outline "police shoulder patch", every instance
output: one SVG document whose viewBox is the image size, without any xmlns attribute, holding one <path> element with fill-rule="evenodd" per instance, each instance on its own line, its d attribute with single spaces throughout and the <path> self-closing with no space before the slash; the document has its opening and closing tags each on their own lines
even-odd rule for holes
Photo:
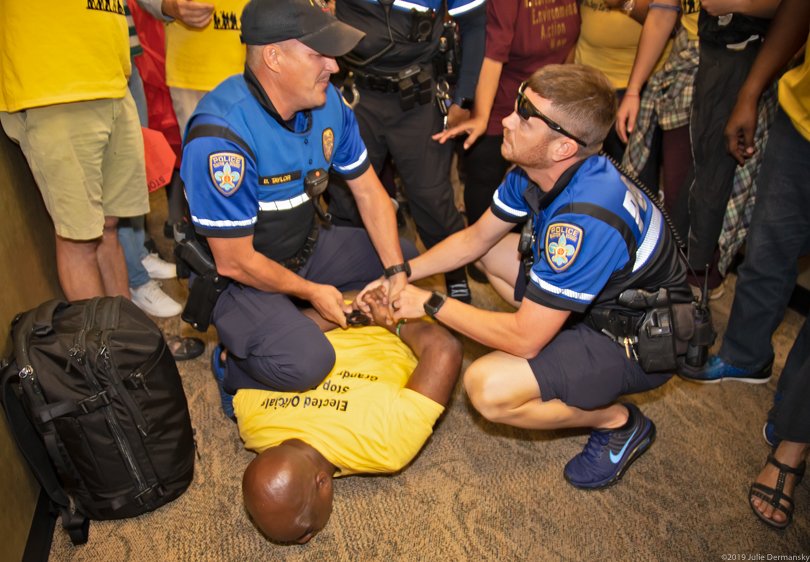
<svg viewBox="0 0 810 562">
<path fill-rule="evenodd" d="M 233 195 L 239 188 L 243 181 L 245 169 L 245 158 L 240 154 L 232 152 L 217 152 L 209 155 L 209 170 L 212 181 L 219 192 L 226 197 Z"/>
<path fill-rule="evenodd" d="M 546 230 L 545 243 L 545 252 L 547 260 L 551 268 L 556 272 L 562 272 L 568 269 L 574 262 L 578 256 L 582 246 L 584 235 L 584 231 L 582 227 L 571 223 L 563 222 L 558 222 L 550 224 Z"/>
<path fill-rule="evenodd" d="M 334 145 L 334 134 L 331 128 L 326 128 L 323 132 L 322 136 L 323 152 L 325 158 L 327 162 L 330 162 L 333 151 Z"/>
</svg>

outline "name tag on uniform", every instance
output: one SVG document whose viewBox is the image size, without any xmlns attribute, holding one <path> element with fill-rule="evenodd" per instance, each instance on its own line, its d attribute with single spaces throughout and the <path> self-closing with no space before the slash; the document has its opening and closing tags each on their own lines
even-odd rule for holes
<svg viewBox="0 0 810 562">
<path fill-rule="evenodd" d="M 260 176 L 258 184 L 268 186 L 278 185 L 301 179 L 302 174 L 302 170 L 291 172 L 270 176 Z"/>
</svg>

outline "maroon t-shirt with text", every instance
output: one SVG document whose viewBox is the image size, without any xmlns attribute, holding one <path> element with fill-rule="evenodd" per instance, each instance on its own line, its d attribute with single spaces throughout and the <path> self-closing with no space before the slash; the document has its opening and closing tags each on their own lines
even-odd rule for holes
<svg viewBox="0 0 810 562">
<path fill-rule="evenodd" d="M 563 62 L 567 54 L 575 45 L 580 29 L 580 17 L 576 0 L 487 0 L 487 32 L 486 57 L 504 64 L 486 134 L 497 135 L 503 132 L 502 120 L 513 111 L 519 85 L 539 68 L 548 64 L 559 64 Z"/>
</svg>

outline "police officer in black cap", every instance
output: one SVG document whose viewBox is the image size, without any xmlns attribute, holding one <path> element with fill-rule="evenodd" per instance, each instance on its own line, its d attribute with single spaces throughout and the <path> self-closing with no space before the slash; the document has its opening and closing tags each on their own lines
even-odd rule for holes
<svg viewBox="0 0 810 562">
<path fill-rule="evenodd" d="M 370 164 L 352 112 L 328 78 L 338 69 L 334 57 L 347 52 L 361 39 L 362 33 L 335 19 L 325 4 L 315 0 L 250 0 L 242 14 L 242 41 L 247 44 L 246 72 L 226 79 L 200 101 L 189 121 L 185 137 L 181 175 L 184 182 L 195 234 L 206 237 L 219 275 L 234 280 L 219 296 L 210 316 L 228 353 L 223 366 L 221 346 L 214 352 L 214 368 L 223 390 L 223 407 L 230 416 L 230 394 L 243 387 L 298 392 L 319 384 L 332 368 L 336 354 L 317 323 L 323 319 L 346 328 L 348 311 L 340 292 L 360 287 L 385 273 L 392 291 L 398 293 L 407 283 L 405 259 L 417 255 L 412 243 L 403 241 L 404 257 L 398 240 L 394 210 Z M 368 230 L 338 227 L 325 228 L 317 221 L 319 195 L 329 170 L 343 176 L 357 200 Z M 318 313 L 299 310 L 300 300 L 308 301 Z"/>
<path fill-rule="evenodd" d="M 485 50 L 486 0 L 336 0 L 336 15 L 338 19 L 364 32 L 366 36 L 351 53 L 339 59 L 349 72 L 343 95 L 350 99 L 353 91 L 359 97 L 354 106 L 361 135 L 369 151 L 369 158 L 378 174 L 389 151 L 402 180 L 419 236 L 428 249 L 464 227 L 463 219 L 455 206 L 450 177 L 453 144 L 439 145 L 431 140 L 432 135 L 467 118 Z M 338 224 L 360 224 L 359 214 L 348 190 L 337 181 L 330 186 L 332 198 L 329 209 Z M 464 267 L 446 274 L 449 295 L 465 302 L 471 302 Z M 456 20 L 460 29 L 463 49 L 460 71 L 457 66 L 459 51 L 452 34 L 445 31 L 444 21 L 446 13 Z M 457 80 L 455 93 L 449 92 L 448 85 Z M 446 101 L 445 110 L 438 106 Z"/>
</svg>

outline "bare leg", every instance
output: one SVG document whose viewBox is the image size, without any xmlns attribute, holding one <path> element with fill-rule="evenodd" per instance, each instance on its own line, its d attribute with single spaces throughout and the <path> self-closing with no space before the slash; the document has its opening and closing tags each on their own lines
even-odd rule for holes
<svg viewBox="0 0 810 562">
<path fill-rule="evenodd" d="M 522 271 L 522 263 L 517 249 L 519 239 L 519 235 L 515 233 L 509 233 L 494 246 L 482 257 L 475 264 L 478 269 L 485 273 L 492 286 L 501 297 L 516 308 L 520 308 L 520 303 L 514 299 L 514 291 L 518 273 Z"/>
<path fill-rule="evenodd" d="M 557 399 L 543 401 L 536 379 L 527 360 L 496 350 L 474 362 L 465 373 L 464 382 L 467 393 L 476 409 L 485 417 L 491 421 L 529 429 L 550 429 L 574 427 L 591 427 L 605 429 L 620 427 L 627 422 L 629 412 L 625 407 L 616 404 L 592 410 L 585 410 L 567 405 Z"/>
<path fill-rule="evenodd" d="M 100 239 L 88 240 L 73 240 L 56 235 L 56 254 L 58 275 L 63 292 L 68 300 L 72 301 L 104 296 L 105 292 L 97 257 L 97 250 L 100 244 Z"/>
<path fill-rule="evenodd" d="M 103 236 L 97 250 L 97 260 L 106 296 L 115 296 L 122 295 L 129 299 L 130 295 L 126 263 L 122 249 L 120 245 L 117 233 L 117 225 L 118 219 L 114 217 L 105 217 Z"/>
</svg>

